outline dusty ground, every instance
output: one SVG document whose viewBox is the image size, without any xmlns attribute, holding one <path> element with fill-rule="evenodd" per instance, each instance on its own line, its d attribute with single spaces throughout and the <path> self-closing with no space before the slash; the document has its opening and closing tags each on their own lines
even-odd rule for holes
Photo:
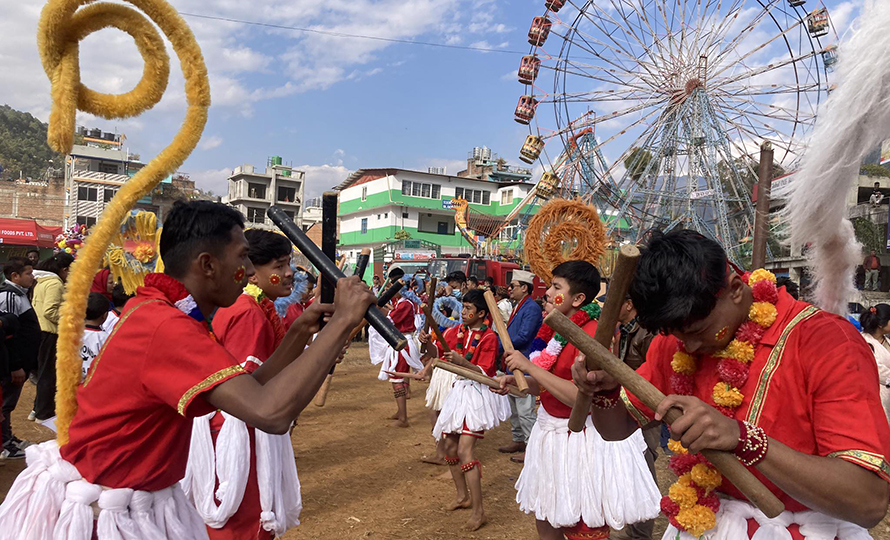
<svg viewBox="0 0 890 540">
<path fill-rule="evenodd" d="M 510 438 L 509 423 L 490 432 L 478 447 L 483 467 L 483 486 L 488 524 L 476 533 L 462 532 L 461 527 L 468 517 L 466 512 L 446 512 L 442 507 L 453 498 L 453 483 L 439 478 L 447 469 L 420 463 L 420 456 L 434 451 L 427 412 L 423 406 L 424 384 L 412 383 L 413 399 L 408 401 L 411 427 L 407 429 L 392 428 L 387 417 L 395 411 L 390 385 L 376 380 L 376 369 L 369 365 L 366 347 L 356 346 L 338 369 L 325 408 L 310 406 L 300 418 L 294 437 L 304 503 L 301 526 L 289 532 L 285 539 L 457 539 L 536 539 L 533 518 L 520 513 L 516 504 L 513 485 L 522 467 L 496 451 L 498 447 L 508 443 Z M 35 389 L 28 383 L 19 407 L 13 415 L 13 427 L 18 437 L 41 442 L 52 436 L 49 431 L 26 420 Z M 0 469 L 0 494 L 5 495 L 15 476 L 25 466 L 22 461 L 7 461 Z M 871 531 L 877 540 L 890 540 L 890 518 Z M 663 491 L 673 477 L 666 469 L 666 459 L 660 456 L 658 464 Z M 655 538 L 660 538 L 666 520 L 658 519 Z"/>
</svg>

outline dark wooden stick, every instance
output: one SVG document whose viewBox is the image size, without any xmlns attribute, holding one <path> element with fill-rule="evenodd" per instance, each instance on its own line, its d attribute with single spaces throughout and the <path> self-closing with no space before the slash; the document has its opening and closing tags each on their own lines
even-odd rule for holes
<svg viewBox="0 0 890 540">
<path fill-rule="evenodd" d="M 322 201 L 322 251 L 325 257 L 332 261 L 336 261 L 337 231 L 337 218 L 338 192 L 323 192 Z M 323 407 L 326 401 L 326 397 L 331 385 L 336 363 L 331 367 L 314 400 L 314 404 L 319 407 Z M 333 303 L 335 291 L 335 285 L 327 280 L 321 280 L 319 301 L 328 304 Z M 342 271 L 345 258 L 344 256 L 338 263 L 337 268 Z M 324 321 L 320 326 L 324 327 Z"/>
<path fill-rule="evenodd" d="M 606 372 L 617 380 L 624 388 L 642 401 L 649 408 L 655 412 L 665 396 L 661 391 L 627 365 L 614 356 L 607 348 L 591 337 L 564 315 L 554 310 L 543 321 L 585 354 L 587 362 Z M 753 504 L 770 518 L 776 517 L 785 509 L 783 503 L 770 491 L 731 453 L 717 450 L 705 450 L 700 452 Z M 664 416 L 663 421 L 670 425 L 682 415 L 682 411 L 672 407 Z"/>
<path fill-rule="evenodd" d="M 432 362 L 432 367 L 451 372 L 457 375 L 484 385 L 496 390 L 500 390 L 500 385 L 497 380 L 488 376 L 476 368 L 472 370 L 460 366 L 453 363 L 434 359 Z M 514 385 L 508 385 L 510 395 L 521 398 L 526 397 L 527 394 Z"/>
<path fill-rule="evenodd" d="M 403 280 L 399 279 L 381 295 L 378 297 L 377 306 L 379 307 L 383 307 L 404 287 L 405 283 Z"/>
<path fill-rule="evenodd" d="M 497 306 L 497 302 L 493 294 L 490 290 L 485 290 L 484 296 L 489 312 L 496 329 L 505 353 L 509 354 L 515 351 L 508 333 L 507 327 L 501 316 L 500 312 Z M 513 372 L 517 387 L 524 393 L 528 393 L 528 384 L 524 373 L 516 368 Z"/>
<path fill-rule="evenodd" d="M 428 285 L 427 300 L 426 306 L 431 308 L 431 307 L 435 300 L 435 296 L 437 284 L 437 277 L 432 277 Z M 429 333 L 429 329 L 432 323 L 431 317 L 425 313 L 425 317 L 423 329 L 424 333 Z"/>
<path fill-rule="evenodd" d="M 640 255 L 639 249 L 633 245 L 624 245 L 620 249 L 604 305 L 599 318 L 594 339 L 609 350 L 613 339 L 620 311 L 625 301 Z M 577 433 L 583 430 L 590 410 L 591 402 L 591 397 L 578 391 L 568 425 L 570 430 Z M 596 369 L 594 364 L 588 363 L 588 370 Z"/>
<path fill-rule="evenodd" d="M 358 277 L 363 280 L 364 276 L 369 260 L 371 252 L 370 248 L 363 248 L 358 256 L 354 273 Z"/>
<path fill-rule="evenodd" d="M 340 279 L 345 277 L 332 261 L 326 258 L 322 252 L 290 218 L 281 208 L 272 205 L 267 214 L 273 222 L 309 260 L 327 280 L 333 283 Z M 389 319 L 381 312 L 377 306 L 371 305 L 365 315 L 367 320 L 397 352 L 407 347 L 407 340 Z"/>
<path fill-rule="evenodd" d="M 441 343 L 445 353 L 451 352 L 438 326 L 432 317 L 432 310 L 431 306 L 427 305 L 422 308 L 423 309 L 427 319 L 433 321 L 430 326 L 434 333 L 439 343 Z"/>
</svg>

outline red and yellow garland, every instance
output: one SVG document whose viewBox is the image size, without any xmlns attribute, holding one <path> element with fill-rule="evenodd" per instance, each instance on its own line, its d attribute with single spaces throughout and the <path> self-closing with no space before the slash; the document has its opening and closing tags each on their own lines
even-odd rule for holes
<svg viewBox="0 0 890 540">
<path fill-rule="evenodd" d="M 740 390 L 748 380 L 749 366 L 754 358 L 754 352 L 765 332 L 776 321 L 777 313 L 775 305 L 778 300 L 775 275 L 766 270 L 760 269 L 741 277 L 752 288 L 754 300 L 749 312 L 749 320 L 738 329 L 733 340 L 721 351 L 713 355 L 720 360 L 717 367 L 719 379 L 712 392 L 713 401 L 717 409 L 726 416 L 733 418 L 744 397 Z M 697 537 L 716 526 L 716 514 L 721 504 L 713 491 L 722 484 L 722 475 L 701 455 L 690 455 L 679 441 L 669 440 L 668 447 L 675 454 L 670 461 L 670 468 L 679 476 L 660 503 L 662 511 L 676 528 Z M 694 376 L 698 368 L 696 357 L 686 352 L 678 339 L 678 349 L 672 359 L 671 366 L 674 372 L 670 379 L 673 393 L 681 395 L 692 395 L 695 388 Z"/>
</svg>

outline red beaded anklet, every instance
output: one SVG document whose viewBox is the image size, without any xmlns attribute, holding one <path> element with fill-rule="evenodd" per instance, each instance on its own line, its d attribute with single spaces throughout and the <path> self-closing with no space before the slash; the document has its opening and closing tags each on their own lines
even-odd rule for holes
<svg viewBox="0 0 890 540">
<path fill-rule="evenodd" d="M 480 471 L 480 478 L 481 476 L 481 463 L 479 460 L 475 460 L 468 463 L 461 465 L 461 470 L 465 473 L 470 472 L 473 468 L 478 467 Z"/>
<path fill-rule="evenodd" d="M 448 466 L 455 466 L 459 464 L 460 461 L 458 457 L 451 458 L 447 457 L 444 457 L 444 460 Z"/>
</svg>

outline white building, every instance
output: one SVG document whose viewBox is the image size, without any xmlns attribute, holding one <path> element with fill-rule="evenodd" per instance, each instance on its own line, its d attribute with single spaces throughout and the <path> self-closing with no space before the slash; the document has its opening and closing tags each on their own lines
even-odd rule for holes
<svg viewBox="0 0 890 540">
<path fill-rule="evenodd" d="M 222 201 L 242 212 L 250 226 L 260 228 L 273 228 L 274 226 L 267 216 L 267 209 L 273 205 L 279 206 L 300 226 L 302 221 L 305 177 L 305 173 L 283 164 L 279 156 L 271 156 L 264 171 L 257 171 L 253 165 L 243 165 L 236 167 L 228 180 L 228 192 Z"/>
</svg>

